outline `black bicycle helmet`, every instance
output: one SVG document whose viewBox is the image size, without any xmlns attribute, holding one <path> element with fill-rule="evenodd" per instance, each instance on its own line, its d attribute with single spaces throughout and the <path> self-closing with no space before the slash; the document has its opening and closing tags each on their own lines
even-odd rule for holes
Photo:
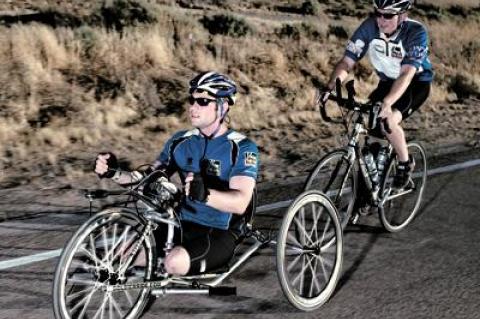
<svg viewBox="0 0 480 319">
<path fill-rule="evenodd" d="M 189 93 L 191 94 L 195 91 L 202 90 L 207 92 L 214 97 L 219 98 L 227 98 L 229 105 L 233 105 L 235 102 L 235 96 L 237 89 L 235 82 L 226 76 L 222 74 L 212 71 L 208 72 L 203 72 L 193 78 L 190 82 L 190 86 Z"/>
<path fill-rule="evenodd" d="M 413 0 L 374 0 L 373 3 L 375 9 L 378 9 L 387 11 L 395 13 L 402 13 L 408 10 L 412 5 Z"/>
</svg>

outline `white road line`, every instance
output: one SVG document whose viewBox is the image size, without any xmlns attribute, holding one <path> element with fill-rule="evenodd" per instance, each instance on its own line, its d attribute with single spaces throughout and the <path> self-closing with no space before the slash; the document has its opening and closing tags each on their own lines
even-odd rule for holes
<svg viewBox="0 0 480 319">
<path fill-rule="evenodd" d="M 29 264 L 46 260 L 60 256 L 62 249 L 58 249 L 33 255 L 27 256 L 5 261 L 0 262 L 0 270 L 7 269 L 15 267 Z M 428 171 L 427 175 L 429 176 L 461 170 L 472 167 L 480 165 L 480 159 L 475 159 L 477 160 L 473 160 L 461 163 L 449 165 L 442 167 L 436 168 Z M 256 212 L 259 213 L 268 211 L 280 208 L 288 207 L 293 200 L 286 200 L 264 205 L 257 207 Z"/>
<path fill-rule="evenodd" d="M 23 257 L 18 258 L 0 262 L 0 270 L 2 270 L 29 264 L 46 260 L 60 256 L 62 249 L 56 249 L 58 250 L 54 250 Z"/>
</svg>

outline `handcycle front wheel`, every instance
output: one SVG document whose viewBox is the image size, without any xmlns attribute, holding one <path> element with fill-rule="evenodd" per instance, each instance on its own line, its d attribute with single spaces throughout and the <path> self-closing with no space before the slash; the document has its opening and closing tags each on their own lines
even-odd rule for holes
<svg viewBox="0 0 480 319">
<path fill-rule="evenodd" d="M 349 163 L 347 150 L 342 149 L 338 149 L 327 154 L 319 160 L 309 175 L 304 186 L 304 191 L 311 190 L 317 190 L 323 192 L 330 198 L 334 205 L 338 209 L 341 225 L 344 230 L 352 214 L 354 207 L 357 191 L 357 175 L 352 164 Z"/>
<path fill-rule="evenodd" d="M 343 240 L 341 224 L 335 207 L 326 195 L 316 190 L 310 190 L 299 195 L 289 208 L 284 218 L 277 238 L 276 259 L 278 277 L 284 294 L 291 304 L 300 310 L 307 311 L 315 310 L 327 302 L 334 291 L 341 274 L 343 255 Z"/>
<path fill-rule="evenodd" d="M 63 250 L 56 268 L 53 286 L 53 296 L 54 314 L 57 319 L 108 318 L 120 318 L 133 319 L 139 317 L 150 298 L 150 288 L 141 285 L 151 279 L 156 259 L 155 242 L 153 236 L 144 236 L 145 223 L 134 213 L 126 209 L 116 208 L 108 208 L 93 216 L 82 225 L 74 234 Z M 131 288 L 119 289 L 112 289 L 121 285 L 130 285 Z M 135 263 L 141 263 L 140 267 L 135 270 Z"/>
<path fill-rule="evenodd" d="M 406 188 L 397 194 L 390 192 L 394 177 L 396 173 L 396 162 L 393 154 L 380 190 L 382 194 L 387 197 L 383 205 L 379 205 L 379 217 L 382 224 L 387 231 L 393 232 L 397 232 L 405 228 L 415 217 L 420 207 L 426 185 L 427 173 L 427 166 L 426 153 L 423 147 L 418 142 L 411 142 L 407 144 L 408 152 L 413 158 L 415 164 L 408 184 Z"/>
</svg>

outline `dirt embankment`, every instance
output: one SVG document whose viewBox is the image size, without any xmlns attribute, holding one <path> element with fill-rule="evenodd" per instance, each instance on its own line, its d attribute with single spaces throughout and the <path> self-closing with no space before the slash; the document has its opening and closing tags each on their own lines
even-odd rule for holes
<svg viewBox="0 0 480 319">
<path fill-rule="evenodd" d="M 237 1 L 135 1 L 131 0 L 87 1 L 11 1 L 0 3 L 0 67 L 0 183 L 3 187 L 87 187 L 99 182 L 91 172 L 92 160 L 98 151 L 111 150 L 120 155 L 123 165 L 133 167 L 150 161 L 156 156 L 167 137 L 174 131 L 188 127 L 185 114 L 186 86 L 190 77 L 200 70 L 215 69 L 230 74 L 240 85 L 239 102 L 231 112 L 231 125 L 256 141 L 261 151 L 261 181 L 303 175 L 321 155 L 344 142 L 342 128 L 322 122 L 312 102 L 315 87 L 325 82 L 349 35 L 370 10 L 370 1 Z M 440 145 L 480 146 L 480 43 L 476 36 L 480 25 L 480 7 L 477 2 L 441 1 L 423 1 L 412 12 L 412 17 L 425 22 L 431 35 L 431 58 L 437 75 L 430 100 L 405 125 L 408 137 L 423 141 L 429 150 L 438 150 Z M 362 62 L 355 71 L 359 96 L 365 96 L 376 84 L 376 77 L 366 62 Z"/>
</svg>

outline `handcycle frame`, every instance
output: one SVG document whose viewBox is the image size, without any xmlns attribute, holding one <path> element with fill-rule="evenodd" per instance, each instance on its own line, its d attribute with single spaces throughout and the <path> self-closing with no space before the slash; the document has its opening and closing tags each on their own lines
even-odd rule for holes
<svg viewBox="0 0 480 319">
<path fill-rule="evenodd" d="M 216 287 L 220 284 L 240 266 L 253 254 L 260 249 L 273 241 L 258 230 L 252 230 L 252 225 L 248 220 L 247 225 L 248 230 L 247 234 L 242 241 L 251 239 L 255 240 L 250 247 L 237 258 L 233 264 L 229 264 L 208 273 L 195 275 L 175 276 L 169 276 L 159 280 L 155 280 L 145 283 L 145 287 L 152 288 L 151 294 L 155 296 L 160 296 L 172 294 L 198 294 L 221 295 L 229 295 L 236 294 L 236 290 L 232 287 Z M 149 236 L 157 227 L 160 222 L 168 225 L 166 240 L 163 250 L 167 253 L 174 247 L 173 236 L 174 238 L 174 229 L 181 227 L 175 212 L 171 206 L 156 202 L 156 200 L 144 195 L 136 190 L 146 182 L 142 182 L 133 189 L 116 191 L 98 190 L 88 191 L 84 194 L 90 201 L 112 195 L 126 195 L 131 196 L 139 200 L 141 204 L 145 206 L 143 211 L 135 210 L 130 212 L 143 216 L 146 223 L 146 230 L 143 236 Z M 192 288 L 166 288 L 170 283 Z M 256 193 L 254 195 L 250 209 L 255 210 Z M 143 180 L 152 179 L 158 171 L 152 173 Z M 164 192 L 164 201 L 172 199 Z"/>
</svg>

